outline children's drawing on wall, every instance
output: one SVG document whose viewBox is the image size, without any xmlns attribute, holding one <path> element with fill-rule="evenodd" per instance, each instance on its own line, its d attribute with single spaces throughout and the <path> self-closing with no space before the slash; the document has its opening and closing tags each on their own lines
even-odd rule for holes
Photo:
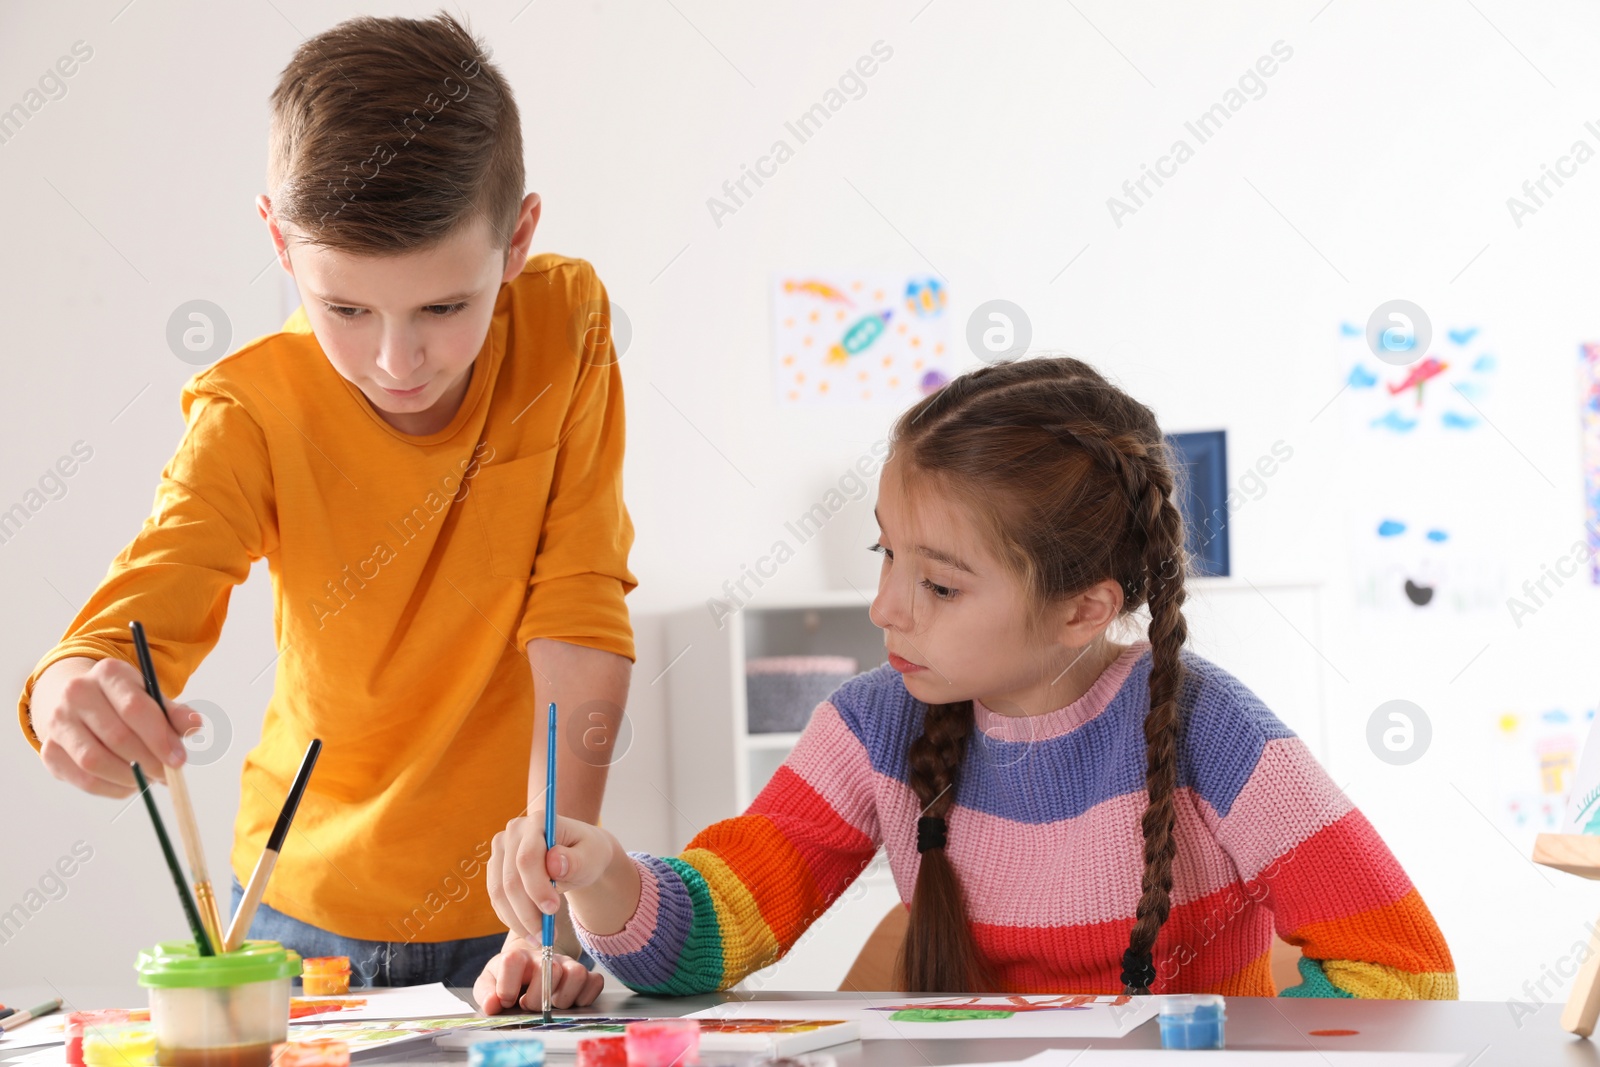
<svg viewBox="0 0 1600 1067">
<path fill-rule="evenodd" d="M 1404 437 L 1433 432 L 1468 433 L 1481 429 L 1485 421 L 1477 409 L 1488 392 L 1498 368 L 1498 358 L 1484 342 L 1481 327 L 1470 325 L 1451 328 L 1433 336 L 1425 356 L 1400 367 L 1378 360 L 1370 349 L 1361 326 L 1346 321 L 1339 324 L 1344 353 L 1345 379 L 1352 399 L 1348 409 L 1359 426 L 1378 435 Z"/>
<path fill-rule="evenodd" d="M 1358 608 L 1423 615 L 1503 609 L 1504 565 L 1484 546 L 1472 544 L 1473 536 L 1452 519 L 1446 520 L 1440 511 L 1431 508 L 1397 509 L 1360 518 L 1355 540 L 1354 565 Z"/>
<path fill-rule="evenodd" d="M 908 403 L 941 387 L 953 377 L 947 287 L 941 279 L 923 273 L 905 275 L 880 272 L 813 272 L 775 275 L 772 298 L 774 374 L 780 403 L 857 402 Z"/>
<path fill-rule="evenodd" d="M 1595 733 L 1591 714 L 1580 758 L 1570 785 L 1569 796 L 1560 832 L 1570 834 L 1600 834 L 1600 739 Z"/>
<path fill-rule="evenodd" d="M 1499 793 L 1499 818 L 1505 828 L 1529 834 L 1558 831 L 1567 815 L 1568 803 L 1578 780 L 1578 757 L 1581 744 L 1594 719 L 1595 708 L 1562 705 L 1535 711 L 1505 710 L 1496 713 L 1494 723 L 1495 740 L 1489 752 L 1491 764 L 1488 772 Z"/>
<path fill-rule="evenodd" d="M 1586 343 L 1579 346 L 1579 369 L 1581 452 L 1583 480 L 1585 536 L 1590 552 L 1590 577 L 1593 584 L 1600 585 L 1600 343 Z"/>
</svg>

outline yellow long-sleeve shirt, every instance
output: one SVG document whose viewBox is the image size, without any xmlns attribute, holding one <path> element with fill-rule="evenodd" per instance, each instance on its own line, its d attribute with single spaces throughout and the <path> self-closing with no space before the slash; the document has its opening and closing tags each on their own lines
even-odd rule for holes
<svg viewBox="0 0 1600 1067">
<path fill-rule="evenodd" d="M 330 364 L 299 311 L 280 333 L 263 337 L 192 378 L 181 396 L 188 429 L 163 473 L 152 513 L 56 646 L 34 669 L 19 700 L 23 730 L 37 748 L 27 709 L 34 683 L 47 665 L 69 656 L 134 658 L 127 623 L 143 621 L 163 691 L 177 694 L 218 639 L 231 591 L 264 556 L 272 576 L 278 664 L 260 742 L 245 759 L 231 861 L 234 874 L 245 881 L 268 836 L 307 743 L 320 736 L 324 749 L 264 900 L 269 906 L 344 936 L 375 940 L 443 941 L 501 931 L 482 883 L 490 838 L 525 807 L 535 702 L 526 644 L 542 636 L 634 657 L 625 594 L 637 584 L 626 563 L 634 532 L 623 499 L 624 410 L 620 374 L 607 330 L 610 305 L 592 267 L 580 260 L 541 254 L 498 293 L 492 323 L 459 411 L 447 427 L 429 436 L 406 435 L 389 426 Z"/>
</svg>

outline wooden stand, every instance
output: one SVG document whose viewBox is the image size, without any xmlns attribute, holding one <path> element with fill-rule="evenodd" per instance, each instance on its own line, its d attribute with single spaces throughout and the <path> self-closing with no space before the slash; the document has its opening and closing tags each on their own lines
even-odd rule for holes
<svg viewBox="0 0 1600 1067">
<path fill-rule="evenodd" d="M 1589 953 L 1576 977 L 1560 1020 L 1561 1026 L 1569 1032 L 1587 1038 L 1592 1034 L 1600 1017 L 1600 921 L 1590 928 Z M 1539 834 L 1536 840 L 1532 858 L 1534 862 L 1586 878 L 1600 880 L 1600 836 L 1560 834 Z"/>
</svg>

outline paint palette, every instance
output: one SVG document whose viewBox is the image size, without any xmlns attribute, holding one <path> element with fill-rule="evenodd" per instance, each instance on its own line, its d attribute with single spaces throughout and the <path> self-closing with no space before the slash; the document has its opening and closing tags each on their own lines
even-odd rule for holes
<svg viewBox="0 0 1600 1067">
<path fill-rule="evenodd" d="M 700 1048 L 704 1051 L 762 1053 L 774 1056 L 789 1056 L 860 1039 L 860 1025 L 853 1021 L 835 1020 L 737 1018 L 733 1019 L 699 1019 L 701 1034 Z M 440 1048 L 463 1049 L 475 1042 L 513 1034 L 540 1037 L 549 1052 L 575 1052 L 579 1040 L 590 1037 L 622 1035 L 627 1024 L 643 1020 L 640 1016 L 558 1016 L 547 1027 L 537 1015 L 489 1027 L 479 1027 L 440 1035 L 433 1040 Z"/>
</svg>

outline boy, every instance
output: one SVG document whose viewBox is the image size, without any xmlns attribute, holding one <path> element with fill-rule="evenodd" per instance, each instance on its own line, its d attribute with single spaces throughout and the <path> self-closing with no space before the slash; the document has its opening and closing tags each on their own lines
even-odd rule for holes
<svg viewBox="0 0 1600 1067">
<path fill-rule="evenodd" d="M 544 807 L 543 707 L 555 700 L 583 743 L 560 745 L 560 811 L 595 822 L 635 652 L 623 596 L 636 585 L 626 563 L 634 532 L 621 493 L 623 402 L 605 291 L 587 263 L 548 254 L 526 259 L 541 205 L 525 188 L 518 111 L 506 82 L 454 18 L 353 19 L 303 43 L 273 92 L 268 190 L 256 203 L 303 304 L 286 325 L 193 377 L 182 393 L 187 432 L 164 473 L 151 516 L 26 685 L 19 704 L 23 729 L 53 775 L 96 795 L 130 795 L 130 760 L 152 769 L 183 763 L 180 734 L 199 720 L 176 704 L 169 727 L 132 666 L 129 620 L 144 622 L 163 691 L 177 693 L 218 639 L 230 592 L 260 557 L 270 561 L 279 662 L 260 742 L 245 760 L 231 865 L 236 884 L 253 869 L 308 740 L 320 736 L 325 747 L 250 936 L 278 939 L 305 955 L 349 955 L 357 975 L 376 984 L 471 983 L 499 951 L 520 962 L 533 955 L 496 920 L 482 881 L 493 835 L 522 810 Z M 564 958 L 557 986 L 559 1006 L 592 1002 L 602 979 Z"/>
</svg>

